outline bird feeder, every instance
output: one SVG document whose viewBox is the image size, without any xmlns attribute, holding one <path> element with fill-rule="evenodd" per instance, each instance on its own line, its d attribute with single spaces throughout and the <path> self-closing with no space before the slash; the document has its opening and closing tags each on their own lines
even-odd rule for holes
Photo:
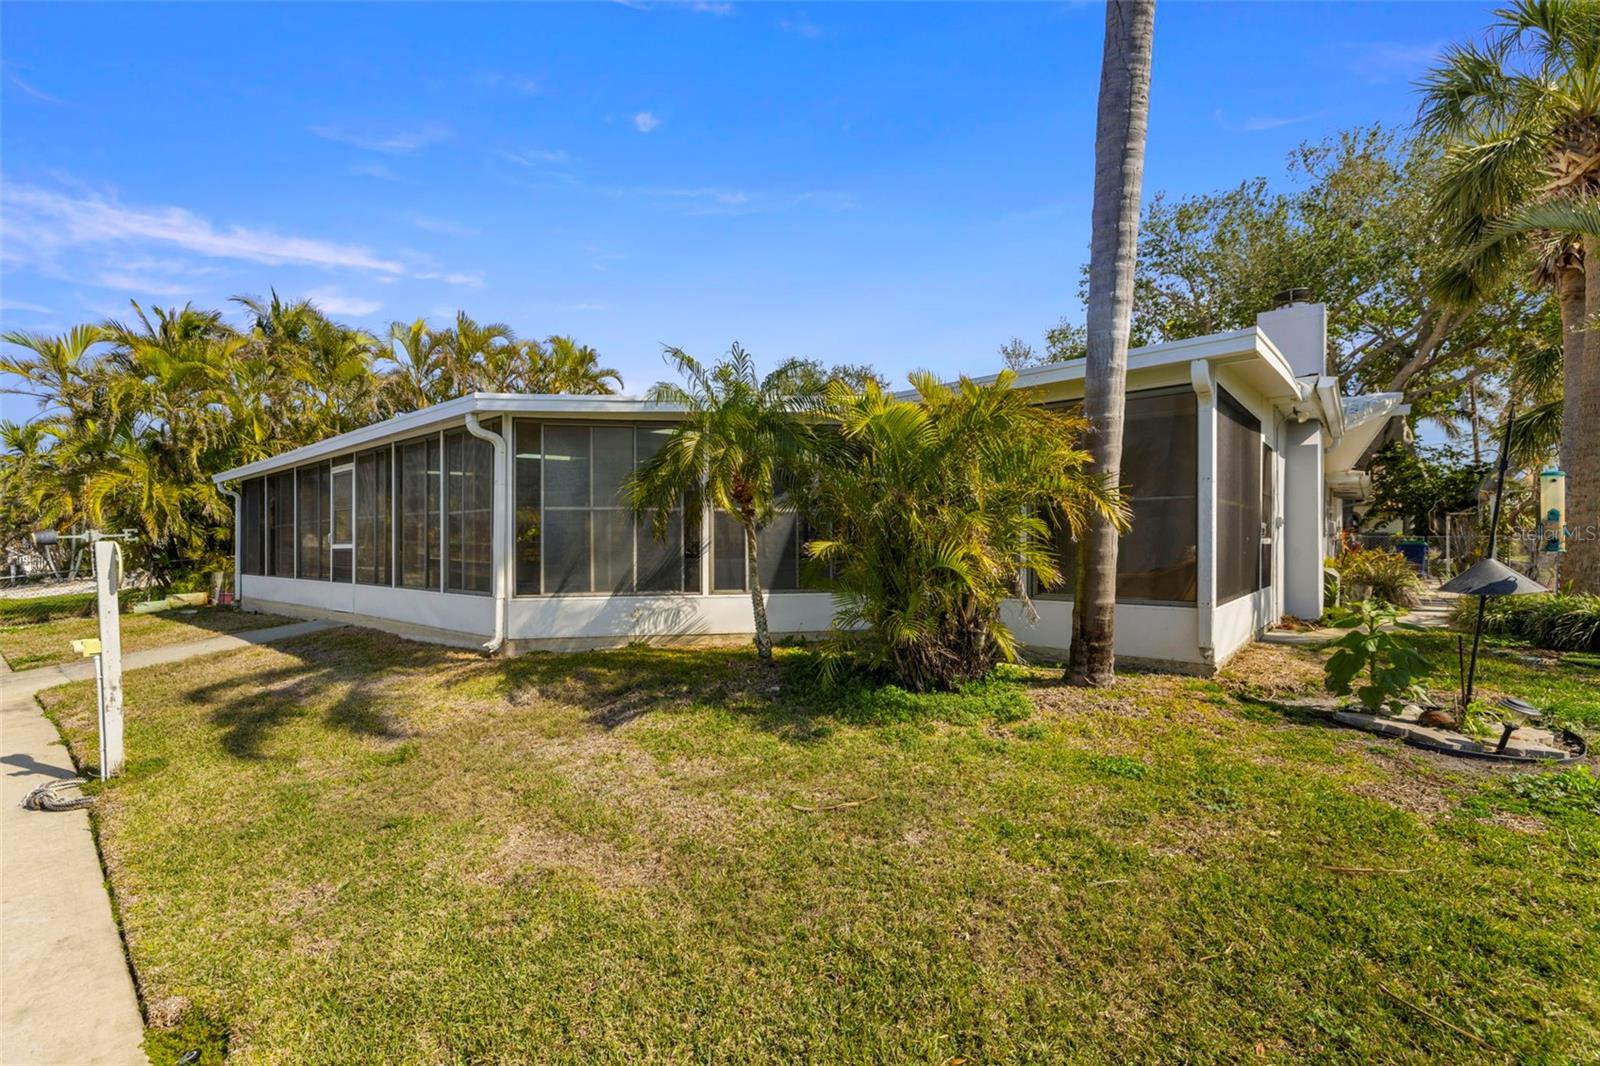
<svg viewBox="0 0 1600 1066">
<path fill-rule="evenodd" d="M 1539 474 L 1539 492 L 1541 523 L 1543 527 L 1542 550 L 1548 553 L 1564 552 L 1564 539 L 1566 520 L 1565 493 L 1564 487 L 1565 473 L 1557 469 L 1547 469 Z"/>
</svg>

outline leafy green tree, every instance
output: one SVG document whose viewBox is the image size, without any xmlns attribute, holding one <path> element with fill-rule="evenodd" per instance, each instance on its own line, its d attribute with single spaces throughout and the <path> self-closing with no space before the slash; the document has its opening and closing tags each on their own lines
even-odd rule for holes
<svg viewBox="0 0 1600 1066">
<path fill-rule="evenodd" d="M 232 560 L 230 505 L 211 483 L 211 474 L 456 395 L 463 382 L 503 380 L 520 389 L 535 380 L 554 391 L 608 391 L 616 373 L 600 366 L 597 352 L 565 339 L 535 363 L 504 327 L 484 327 L 462 314 L 453 329 L 434 333 L 422 320 L 390 330 L 389 345 L 327 317 L 308 300 L 286 300 L 273 291 L 268 299 L 240 295 L 232 301 L 245 313 L 244 328 L 234 328 L 218 310 L 134 306 L 128 320 L 78 326 L 57 337 L 12 332 L 0 338 L 12 346 L 0 359 L 7 390 L 36 398 L 40 411 L 24 425 L 0 424 L 0 542 L 18 546 L 36 526 L 133 528 L 142 535 L 130 548 L 130 563 L 164 580 L 182 570 L 224 567 Z"/>
<path fill-rule="evenodd" d="M 614 393 L 623 383 L 618 370 L 600 365 L 598 352 L 591 347 L 579 344 L 569 336 L 551 336 L 546 341 L 529 375 L 528 392 L 600 395 Z"/>
<path fill-rule="evenodd" d="M 734 518 L 743 530 L 758 657 L 770 663 L 772 648 L 758 559 L 758 530 L 771 519 L 782 492 L 784 474 L 810 466 L 817 447 L 817 434 L 809 414 L 817 409 L 821 399 L 812 389 L 803 364 L 790 360 L 762 378 L 748 353 L 735 343 L 726 358 L 708 368 L 680 349 L 667 348 L 667 358 L 682 377 L 684 384 L 658 383 L 647 394 L 652 401 L 681 408 L 683 414 L 658 452 L 626 480 L 624 494 L 639 513 L 651 515 L 657 537 L 663 534 L 671 512 L 702 491 L 717 508 Z"/>
<path fill-rule="evenodd" d="M 847 657 L 868 671 L 887 673 L 913 691 L 951 687 L 985 675 L 997 661 L 1016 658 L 1016 639 L 999 618 L 1002 600 L 1019 594 L 1019 568 L 1030 568 L 1045 587 L 1060 582 L 1051 521 L 1079 535 L 1093 517 L 1125 529 L 1125 515 L 1116 493 L 1090 471 L 1090 457 L 1079 442 L 1087 424 L 1077 417 L 1033 403 L 1009 370 L 987 385 L 964 379 L 953 389 L 925 373 L 911 377 L 917 399 L 897 399 L 871 381 L 858 389 L 839 381 L 828 390 L 829 410 L 838 430 L 807 507 L 827 533 L 807 543 L 808 554 L 832 569 L 838 639 Z"/>
<path fill-rule="evenodd" d="M 1450 446 L 1430 448 L 1412 447 L 1396 442 L 1387 446 L 1379 455 L 1372 468 L 1373 498 L 1365 518 L 1368 523 L 1380 524 L 1399 519 L 1407 520 L 1418 534 L 1429 535 L 1434 532 L 1437 519 L 1445 513 L 1468 509 L 1476 504 L 1478 490 L 1490 468 L 1486 462 L 1474 463 L 1457 448 Z"/>
<path fill-rule="evenodd" d="M 1600 7 L 1586 0 L 1518 0 L 1498 13 L 1486 41 L 1453 46 L 1423 82 L 1422 128 L 1447 142 L 1442 170 L 1433 187 L 1437 215 L 1457 259 L 1439 273 L 1435 287 L 1459 304 L 1469 302 L 1507 279 L 1528 277 L 1555 292 L 1563 327 L 1562 464 L 1568 474 L 1568 502 L 1581 523 L 1600 515 L 1600 330 L 1592 325 L 1600 314 L 1600 226 L 1593 203 L 1600 190 Z M 1562 573 L 1579 591 L 1600 592 L 1600 536 L 1573 537 Z"/>
<path fill-rule="evenodd" d="M 1413 408 L 1413 419 L 1452 420 L 1473 383 L 1501 381 L 1509 360 L 1543 329 L 1544 293 L 1515 276 L 1506 276 L 1464 304 L 1441 297 L 1428 281 L 1456 258 L 1460 248 L 1439 231 L 1430 190 L 1442 166 L 1437 143 L 1374 127 L 1345 131 L 1324 142 L 1304 144 L 1290 154 L 1285 181 L 1254 178 L 1228 190 L 1176 199 L 1157 193 L 1142 217 L 1131 341 L 1142 345 L 1252 326 L 1280 291 L 1304 286 L 1329 309 L 1329 368 L 1353 391 L 1402 391 Z M 1050 332 L 1040 361 L 1063 361 L 1084 356 L 1083 329 L 1064 320 Z"/>
<path fill-rule="evenodd" d="M 462 311 L 458 311 L 453 326 L 439 332 L 437 342 L 443 361 L 441 376 L 446 396 L 452 397 L 476 391 L 491 392 L 513 392 L 522 390 L 527 351 L 508 324 L 500 323 L 481 324 Z"/>
</svg>

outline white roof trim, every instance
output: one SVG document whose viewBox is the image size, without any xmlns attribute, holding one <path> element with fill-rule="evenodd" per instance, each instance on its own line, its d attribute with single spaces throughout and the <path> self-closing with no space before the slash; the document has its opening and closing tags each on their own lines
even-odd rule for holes
<svg viewBox="0 0 1600 1066">
<path fill-rule="evenodd" d="M 1405 403 L 1403 392 L 1365 394 L 1350 398 L 1352 408 L 1341 436 L 1327 452 L 1324 466 L 1330 477 L 1349 475 L 1368 447 L 1393 417 L 1407 415 L 1410 411 L 1410 405 Z"/>
<path fill-rule="evenodd" d="M 639 397 L 488 393 L 474 393 L 407 413 L 214 475 L 212 480 L 216 484 L 258 476 L 346 452 L 358 450 L 388 440 L 410 436 L 464 421 L 467 414 L 545 415 L 670 416 L 682 410 L 675 405 L 660 404 Z"/>
<path fill-rule="evenodd" d="M 1196 360 L 1219 362 L 1258 359 L 1264 361 L 1276 377 L 1282 380 L 1285 393 L 1299 397 L 1306 395 L 1290 369 L 1288 362 L 1265 332 L 1256 326 L 1243 329 L 1134 348 L 1128 352 L 1128 373 L 1169 365 L 1189 363 Z M 1085 360 L 1078 359 L 1067 362 L 1048 364 L 1027 368 L 1016 373 L 1016 386 L 1022 388 L 1038 387 L 1081 380 L 1085 375 Z M 998 372 L 971 378 L 979 385 L 995 381 Z M 909 395 L 911 390 L 903 390 L 899 395 Z"/>
</svg>

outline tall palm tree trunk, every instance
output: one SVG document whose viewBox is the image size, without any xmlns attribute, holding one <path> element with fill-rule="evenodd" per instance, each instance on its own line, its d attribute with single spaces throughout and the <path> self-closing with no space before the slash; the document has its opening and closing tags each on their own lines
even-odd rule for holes
<svg viewBox="0 0 1600 1066">
<path fill-rule="evenodd" d="M 1575 371 L 1572 362 L 1577 351 L 1563 351 L 1568 361 L 1564 368 L 1563 462 L 1567 475 L 1568 526 L 1571 530 L 1562 575 L 1564 582 L 1570 582 L 1575 592 L 1600 593 L 1600 326 L 1595 325 L 1600 314 L 1600 236 L 1584 237 L 1584 272 L 1581 358 Z M 1562 301 L 1563 328 L 1568 322 L 1566 301 Z"/>
<path fill-rule="evenodd" d="M 1091 471 L 1116 484 L 1120 476 L 1126 371 L 1148 113 L 1155 0 L 1112 0 L 1107 5 L 1097 123 L 1088 302 L 1085 413 L 1091 424 Z M 1067 680 L 1075 684 L 1101 686 L 1114 682 L 1114 628 L 1118 535 L 1114 525 L 1102 518 L 1092 518 L 1080 547 Z"/>
<path fill-rule="evenodd" d="M 1575 396 L 1581 389 L 1581 375 L 1585 360 L 1588 333 L 1583 328 L 1586 300 L 1585 269 L 1581 264 L 1561 267 L 1556 280 L 1556 293 L 1562 326 L 1562 351 L 1565 396 Z M 1563 403 L 1563 416 L 1561 456 L 1562 469 L 1573 470 L 1578 439 L 1578 408 L 1576 404 Z"/>
<path fill-rule="evenodd" d="M 757 550 L 757 535 L 754 518 L 741 521 L 744 530 L 747 561 L 748 582 L 752 601 L 755 631 L 755 642 L 759 659 L 770 663 L 772 657 L 772 646 L 765 603 L 760 581 Z"/>
</svg>

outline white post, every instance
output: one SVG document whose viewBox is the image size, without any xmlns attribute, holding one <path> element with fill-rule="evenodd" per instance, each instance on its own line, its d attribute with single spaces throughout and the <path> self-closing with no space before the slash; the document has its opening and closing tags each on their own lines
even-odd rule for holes
<svg viewBox="0 0 1600 1066">
<path fill-rule="evenodd" d="M 1215 375 L 1210 363 L 1204 360 L 1194 360 L 1190 362 L 1191 382 L 1197 400 L 1197 483 L 1196 487 L 1197 527 L 1196 634 L 1199 654 L 1207 667 L 1215 664 L 1215 627 L 1217 552 L 1217 488 L 1216 483 L 1217 443 L 1217 408 Z"/>
<path fill-rule="evenodd" d="M 123 702 L 118 591 L 122 575 L 121 547 L 114 541 L 101 539 L 93 542 L 98 609 L 98 623 L 101 649 L 97 661 L 101 700 L 101 776 L 103 780 L 120 772 L 124 761 L 123 728 Z"/>
</svg>

